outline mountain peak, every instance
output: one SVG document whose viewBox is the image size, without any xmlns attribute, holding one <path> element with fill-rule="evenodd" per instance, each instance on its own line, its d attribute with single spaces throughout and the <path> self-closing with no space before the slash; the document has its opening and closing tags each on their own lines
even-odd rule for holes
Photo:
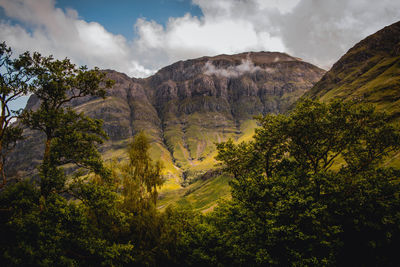
<svg viewBox="0 0 400 267">
<path fill-rule="evenodd" d="M 269 52 L 262 51 L 258 52 L 247 52 L 236 54 L 231 55 L 223 54 L 215 56 L 209 57 L 202 57 L 196 60 L 207 61 L 211 61 L 211 62 L 224 60 L 239 64 L 244 60 L 248 60 L 252 61 L 255 65 L 259 65 L 284 61 L 302 61 L 297 58 L 287 55 L 289 54 L 278 52 Z"/>
<path fill-rule="evenodd" d="M 231 55 L 226 55 L 224 54 L 210 57 L 208 56 L 177 62 L 161 69 L 154 75 L 149 77 L 153 85 L 158 83 L 161 80 L 167 80 L 182 81 L 194 78 L 199 75 L 205 75 L 212 76 L 214 73 L 216 76 L 237 77 L 245 74 L 254 73 L 255 71 L 266 72 L 270 72 L 274 69 L 281 69 L 288 65 L 294 65 L 303 66 L 304 68 L 313 69 L 317 68 L 317 67 L 301 60 L 301 59 L 290 56 L 284 53 L 276 52 L 263 52 L 249 52 Z M 324 72 L 324 70 L 318 68 L 318 72 Z"/>
</svg>

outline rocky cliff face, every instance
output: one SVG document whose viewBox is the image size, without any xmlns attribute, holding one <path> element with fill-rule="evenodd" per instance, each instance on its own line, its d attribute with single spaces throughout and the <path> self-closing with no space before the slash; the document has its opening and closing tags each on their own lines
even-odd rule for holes
<svg viewBox="0 0 400 267">
<path fill-rule="evenodd" d="M 149 78 L 143 79 L 135 79 L 114 71 L 107 71 L 108 77 L 116 81 L 105 100 L 93 97 L 78 99 L 71 104 L 78 110 L 92 117 L 103 119 L 105 129 L 110 139 L 100 148 L 105 159 L 116 157 L 122 158 L 127 143 L 136 132 L 143 130 L 151 137 L 152 143 L 151 153 L 156 158 L 161 158 L 166 166 L 166 173 L 171 178 L 167 184 L 181 183 L 180 177 L 193 177 L 204 172 L 214 164 L 215 142 L 220 142 L 229 138 L 241 139 L 250 134 L 255 125 L 252 119 L 254 115 L 285 112 L 288 106 L 315 84 L 324 74 L 323 70 L 286 54 L 266 52 L 257 52 L 201 58 L 178 62 L 164 68 Z M 39 134 L 31 131 L 25 131 L 26 140 L 18 144 L 8 163 L 8 170 L 13 170 L 13 174 L 19 171 L 21 176 L 32 173 L 41 156 L 42 149 Z M 38 104 L 37 99 L 32 95 L 26 108 L 33 108 Z"/>
</svg>

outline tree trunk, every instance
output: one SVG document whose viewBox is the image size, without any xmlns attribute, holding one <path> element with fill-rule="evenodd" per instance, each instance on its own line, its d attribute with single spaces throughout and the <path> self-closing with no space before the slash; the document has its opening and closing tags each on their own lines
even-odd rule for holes
<svg viewBox="0 0 400 267">
<path fill-rule="evenodd" d="M 0 187 L 1 189 L 6 183 L 6 177 L 4 171 L 4 165 L 3 146 L 2 148 L 4 134 L 5 128 L 6 127 L 5 122 L 6 118 L 5 117 L 6 110 L 4 102 L 2 100 L 1 104 L 1 108 L 0 125 L 0 174 L 2 175 L 2 179 L 3 181 Z"/>
<path fill-rule="evenodd" d="M 48 198 L 47 197 L 50 192 L 52 186 L 51 184 L 51 180 L 49 176 L 50 166 L 49 168 L 50 162 L 50 147 L 52 138 L 47 137 L 45 144 L 45 151 L 43 157 L 43 161 L 41 167 L 41 180 L 40 184 L 41 190 L 41 194 L 44 198 L 44 200 Z"/>
<path fill-rule="evenodd" d="M 52 138 L 50 138 L 48 137 L 45 144 L 45 150 L 43 158 L 43 163 L 48 162 L 49 162 L 50 158 L 50 149 Z"/>
<path fill-rule="evenodd" d="M 2 177 L 2 185 L 1 183 L 0 188 L 4 187 L 6 185 L 7 181 L 6 176 L 4 170 L 4 159 L 2 154 L 0 156 L 0 173 Z M 2 147 L 1 141 L 0 144 L 0 153 L 2 153 L 1 151 L 2 149 L 1 145 Z"/>
</svg>

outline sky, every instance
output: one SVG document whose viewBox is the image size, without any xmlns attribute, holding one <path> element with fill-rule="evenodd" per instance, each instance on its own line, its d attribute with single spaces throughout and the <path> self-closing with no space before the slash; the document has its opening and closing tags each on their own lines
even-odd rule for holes
<svg viewBox="0 0 400 267">
<path fill-rule="evenodd" d="M 386 26 L 400 20 L 400 1 L 386 0 L 147 0 L 0 0 L 0 41 L 5 41 L 14 51 L 16 55 L 25 51 L 37 51 L 45 55 L 52 55 L 60 59 L 68 57 L 76 64 L 91 67 L 97 66 L 103 69 L 114 69 L 125 73 L 132 77 L 147 77 L 161 68 L 177 61 L 204 56 L 212 56 L 220 54 L 231 54 L 252 51 L 273 51 L 284 52 L 309 62 L 327 70 L 349 49 L 360 40 Z"/>
</svg>

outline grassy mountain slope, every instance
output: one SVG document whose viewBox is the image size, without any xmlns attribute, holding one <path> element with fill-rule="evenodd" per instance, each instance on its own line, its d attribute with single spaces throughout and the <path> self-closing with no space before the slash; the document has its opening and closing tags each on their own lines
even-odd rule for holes
<svg viewBox="0 0 400 267">
<path fill-rule="evenodd" d="M 335 63 L 330 71 L 326 73 L 323 78 L 305 95 L 327 101 L 333 98 L 350 99 L 358 99 L 367 102 L 374 103 L 380 110 L 384 110 L 392 115 L 393 119 L 398 121 L 400 117 L 400 22 L 398 22 L 386 27 L 361 41 L 348 51 L 339 61 Z"/>
<path fill-rule="evenodd" d="M 328 101 L 335 98 L 339 98 L 345 100 L 358 100 L 364 102 L 373 103 L 379 110 L 384 111 L 391 115 L 391 119 L 393 123 L 399 125 L 400 121 L 400 21 L 381 30 L 359 42 L 344 55 L 333 66 L 313 88 L 304 95 L 313 98 L 317 98 L 323 101 Z M 400 154 L 395 154 L 388 160 L 387 165 L 400 167 Z"/>
</svg>

